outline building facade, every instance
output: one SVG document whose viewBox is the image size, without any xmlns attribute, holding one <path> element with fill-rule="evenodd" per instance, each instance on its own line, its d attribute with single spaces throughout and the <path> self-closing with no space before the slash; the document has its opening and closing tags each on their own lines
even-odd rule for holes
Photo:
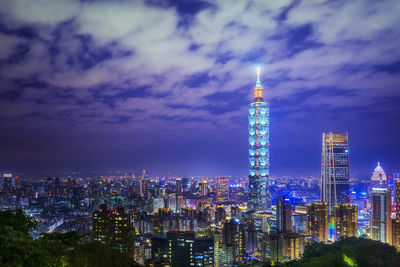
<svg viewBox="0 0 400 267">
<path fill-rule="evenodd" d="M 249 129 L 249 177 L 248 200 L 248 210 L 266 210 L 271 208 L 271 201 L 269 183 L 269 104 L 263 99 L 263 88 L 260 81 L 260 72 L 258 71 L 257 83 L 254 89 L 254 98 L 248 109 Z"/>
<path fill-rule="evenodd" d="M 391 207 L 391 190 L 386 188 L 372 188 L 372 207 L 370 222 L 370 230 L 371 238 L 374 240 L 380 241 L 385 243 L 392 244 L 392 230 Z"/>
<path fill-rule="evenodd" d="M 338 240 L 344 237 L 357 237 L 357 206 L 349 203 L 341 203 L 335 206 L 334 214 L 335 230 L 335 239 Z"/>
<path fill-rule="evenodd" d="M 204 180 L 204 181 L 199 182 L 200 190 L 201 197 L 202 196 L 207 196 L 207 181 Z"/>
<path fill-rule="evenodd" d="M 233 266 L 234 260 L 234 248 L 233 244 L 226 244 L 223 240 L 222 233 L 215 233 L 214 236 L 214 266 L 217 267 Z"/>
<path fill-rule="evenodd" d="M 327 203 L 328 209 L 328 215 L 332 217 L 334 216 L 334 206 L 340 203 L 349 203 L 349 156 L 348 137 L 348 133 L 334 133 L 330 132 L 328 133 L 323 133 L 322 148 L 321 173 L 321 201 Z"/>
<path fill-rule="evenodd" d="M 225 203 L 229 201 L 229 179 L 227 178 L 217 178 L 216 183 L 216 199 L 217 203 Z"/>
<path fill-rule="evenodd" d="M 314 240 L 318 242 L 327 242 L 328 238 L 328 210 L 326 202 L 314 202 L 307 205 L 307 234 Z"/>
<path fill-rule="evenodd" d="M 127 213 L 123 207 L 112 210 L 108 209 L 107 205 L 102 204 L 99 209 L 93 212 L 92 217 L 93 230 L 94 240 L 102 243 L 107 244 L 117 250 L 124 252 L 132 252 L 133 246 L 133 236 L 134 232 L 131 214 Z"/>
<path fill-rule="evenodd" d="M 169 261 L 172 267 L 189 266 L 194 266 L 194 252 L 195 232 L 190 232 L 170 231 L 172 232 L 167 232 L 168 250 Z"/>
<path fill-rule="evenodd" d="M 214 265 L 214 240 L 211 238 L 205 237 L 196 238 L 196 239 L 194 243 L 194 266 L 205 267 L 213 267 Z"/>
<path fill-rule="evenodd" d="M 282 196 L 278 196 L 278 198 L 276 204 L 276 215 L 277 229 L 279 232 L 286 233 L 291 232 L 293 231 L 292 214 L 292 208 L 291 203 L 285 200 Z"/>
<path fill-rule="evenodd" d="M 272 263 L 276 263 L 301 258 L 304 252 L 305 242 L 304 236 L 300 234 L 296 233 L 280 233 L 272 231 L 264 237 L 262 248 L 262 254 L 264 258 L 269 259 Z"/>
<path fill-rule="evenodd" d="M 396 217 L 393 221 L 393 246 L 398 247 L 396 248 L 400 247 L 400 181 L 398 180 L 396 181 L 395 182 L 395 199 L 396 213 Z"/>
</svg>

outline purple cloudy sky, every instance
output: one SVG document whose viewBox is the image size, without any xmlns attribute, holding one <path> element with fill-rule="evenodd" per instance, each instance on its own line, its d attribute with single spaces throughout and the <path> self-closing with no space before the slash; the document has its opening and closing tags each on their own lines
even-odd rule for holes
<svg viewBox="0 0 400 267">
<path fill-rule="evenodd" d="M 383 1 L 354 0 L 350 1 L 251 1 L 237 0 L 201 1 L 194 0 L 102 1 L 7 0 L 0 2 L 0 170 L 140 169 L 145 167 L 153 174 L 200 175 L 217 174 L 247 175 L 247 105 L 251 101 L 257 64 L 261 66 L 265 95 L 271 105 L 271 173 L 281 175 L 318 175 L 320 171 L 321 135 L 323 131 L 349 131 L 351 175 L 370 175 L 379 159 L 387 172 L 400 172 L 400 2 L 391 0 Z"/>
</svg>

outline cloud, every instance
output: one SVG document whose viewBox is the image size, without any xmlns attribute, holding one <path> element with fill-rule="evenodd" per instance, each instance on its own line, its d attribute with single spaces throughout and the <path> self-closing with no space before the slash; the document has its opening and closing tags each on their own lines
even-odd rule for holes
<svg viewBox="0 0 400 267">
<path fill-rule="evenodd" d="M 27 1 L 1 1 L 0 10 L 0 105 L 5 126 L 16 127 L 68 128 L 72 131 L 123 131 L 127 132 L 152 131 L 180 134 L 182 128 L 204 131 L 240 128 L 246 121 L 246 107 L 252 97 L 256 65 L 262 65 L 262 79 L 265 86 L 266 98 L 273 103 L 279 103 L 290 118 L 306 117 L 307 111 L 299 113 L 299 108 L 291 109 L 284 102 L 290 103 L 295 98 L 297 106 L 314 108 L 322 105 L 332 109 L 343 108 L 372 107 L 389 112 L 396 109 L 389 98 L 399 96 L 399 75 L 395 70 L 400 61 L 399 39 L 400 5 L 395 1 L 246 1 L 240 0 L 198 1 L 196 8 L 186 9 L 182 2 L 154 1 Z M 333 87 L 338 96 L 330 96 L 329 92 Z M 233 104 L 232 96 L 238 97 Z"/>
<path fill-rule="evenodd" d="M 63 21 L 67 20 L 76 15 L 80 6 L 79 1 L 72 0 L 64 1 L 40 0 L 31 1 L 27 0 L 16 0 L 14 1 L 3 1 L 0 5 L 3 16 L 8 19 L 7 24 L 13 26 L 19 26 L 28 24 L 37 24 L 34 26 L 42 26 L 53 27 Z"/>
<path fill-rule="evenodd" d="M 269 91 L 271 97 L 286 97 L 301 90 L 333 85 L 344 78 L 340 69 L 349 64 L 366 69 L 363 74 L 365 79 L 375 79 L 372 63 L 387 64 L 395 62 L 400 56 L 395 42 L 381 43 L 381 36 L 390 40 L 399 35 L 394 26 L 398 19 L 395 14 L 400 7 L 390 1 L 368 4 L 364 1 L 340 2 L 323 1 L 313 2 L 303 1 L 293 6 L 291 1 L 250 1 L 218 1 L 192 15 L 192 21 L 185 28 L 179 27 L 180 15 L 175 7 L 149 5 L 142 1 L 113 2 L 109 1 L 44 1 L 40 3 L 29 1 L 12 1 L 2 5 L 6 19 L 2 22 L 7 28 L 20 27 L 27 25 L 37 30 L 39 37 L 29 41 L 29 53 L 22 62 L 6 66 L 12 71 L 2 75 L 5 79 L 35 76 L 54 87 L 59 88 L 68 88 L 79 98 L 91 98 L 92 88 L 106 86 L 113 89 L 104 92 L 108 95 L 138 86 L 147 86 L 149 97 L 164 96 L 170 104 L 209 105 L 206 96 L 225 91 L 232 92 L 251 84 L 254 79 L 251 69 L 253 65 L 265 62 L 265 76 L 279 89 Z M 312 34 L 306 39 L 323 45 L 302 50 L 290 56 L 289 36 L 281 35 L 304 25 L 312 25 Z M 3 33 L 1 37 L 4 41 L 2 47 L 4 57 L 9 56 L 19 41 L 18 37 Z M 184 81 L 206 71 L 211 78 L 202 87 L 194 88 L 186 87 Z M 230 59 L 223 64 L 218 62 L 218 57 L 230 54 Z M 278 17 L 285 11 L 286 19 L 282 20 Z M 354 82 L 350 82 L 351 86 L 342 83 L 343 87 L 354 87 Z M 199 49 L 191 50 L 191 44 L 196 44 Z M 98 59 L 107 52 L 107 57 Z"/>
</svg>

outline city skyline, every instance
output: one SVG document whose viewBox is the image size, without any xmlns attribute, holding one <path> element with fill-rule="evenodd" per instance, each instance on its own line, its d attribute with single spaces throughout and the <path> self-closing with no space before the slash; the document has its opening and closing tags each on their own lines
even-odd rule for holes
<svg viewBox="0 0 400 267">
<path fill-rule="evenodd" d="M 244 267 L 301 266 L 400 266 L 400 27 L 400 2 L 389 0 L 317 1 L 289 0 L 0 0 L 0 266 L 17 266 Z"/>
<path fill-rule="evenodd" d="M 399 78 L 400 64 L 398 17 L 400 6 L 392 1 L 357 1 L 339 3 L 328 1 L 313 3 L 298 1 L 238 2 L 232 5 L 230 1 L 193 1 L 189 4 L 184 1 L 136 1 L 132 2 L 86 1 L 42 1 L 42 6 L 30 1 L 3 1 L 0 10 L 0 108 L 2 115 L 0 137 L 0 170 L 8 171 L 83 170 L 121 169 L 128 170 L 147 169 L 153 175 L 188 176 L 230 174 L 236 176 L 248 176 L 247 105 L 251 102 L 255 69 L 260 65 L 266 100 L 270 103 L 271 175 L 320 176 L 321 132 L 349 132 L 350 176 L 369 177 L 379 160 L 388 174 L 398 171 L 400 140 Z"/>
</svg>

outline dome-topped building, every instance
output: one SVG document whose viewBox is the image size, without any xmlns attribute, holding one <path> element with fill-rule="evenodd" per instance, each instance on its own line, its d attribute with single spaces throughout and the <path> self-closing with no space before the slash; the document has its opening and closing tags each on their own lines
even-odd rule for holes
<svg viewBox="0 0 400 267">
<path fill-rule="evenodd" d="M 375 169 L 372 175 L 371 179 L 371 183 L 372 187 L 383 188 L 387 188 L 387 176 L 383 169 L 380 165 L 380 162 L 378 162 L 378 166 Z"/>
</svg>

